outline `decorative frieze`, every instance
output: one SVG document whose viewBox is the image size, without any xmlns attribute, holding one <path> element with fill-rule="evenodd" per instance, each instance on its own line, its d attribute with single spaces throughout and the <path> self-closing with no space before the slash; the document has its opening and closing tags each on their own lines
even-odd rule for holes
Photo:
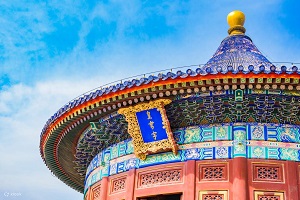
<svg viewBox="0 0 300 200">
<path fill-rule="evenodd" d="M 114 193 L 118 192 L 123 191 L 125 190 L 126 182 L 126 178 L 128 177 L 124 176 L 126 177 L 122 177 L 117 179 L 113 179 L 111 182 L 111 193 Z"/>
<path fill-rule="evenodd" d="M 283 180 L 283 170 L 282 165 L 278 164 L 259 163 L 254 163 L 253 166 L 253 180 L 255 181 L 274 182 L 282 182 Z"/>
<path fill-rule="evenodd" d="M 144 172 L 139 174 L 138 181 L 138 187 L 152 187 L 155 185 L 163 185 L 172 183 L 177 182 L 181 182 L 182 180 L 182 169 L 170 169 L 168 170 L 163 170 L 148 172 Z"/>
<path fill-rule="evenodd" d="M 199 167 L 199 180 L 202 181 L 220 181 L 227 180 L 228 175 L 227 171 L 228 171 L 227 167 L 227 163 L 216 163 L 212 164 L 200 164 Z"/>
</svg>

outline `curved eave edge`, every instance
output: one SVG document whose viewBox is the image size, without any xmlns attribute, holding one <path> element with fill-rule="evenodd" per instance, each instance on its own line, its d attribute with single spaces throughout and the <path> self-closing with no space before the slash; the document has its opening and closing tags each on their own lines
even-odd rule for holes
<svg viewBox="0 0 300 200">
<path fill-rule="evenodd" d="M 186 81 L 189 81 L 189 79 L 194 79 L 194 81 L 200 80 L 213 79 L 220 78 L 218 79 L 227 78 L 249 78 L 251 75 L 251 78 L 255 78 L 256 76 L 262 78 L 270 78 L 274 77 L 278 78 L 288 78 L 286 77 L 295 78 L 299 78 L 300 74 L 298 71 L 282 73 L 279 74 L 275 72 L 258 73 L 254 72 L 245 73 L 241 71 L 236 73 L 235 72 L 225 73 L 210 73 L 212 74 L 206 73 L 205 75 L 199 74 L 191 70 L 187 70 L 188 73 L 184 73 L 182 72 L 181 76 L 176 76 L 175 78 L 169 77 L 161 78 L 154 79 L 146 84 L 142 85 L 135 85 L 135 87 L 128 85 L 127 89 L 110 90 L 111 87 L 105 89 L 110 91 L 108 91 L 103 94 L 96 96 L 94 93 L 98 94 L 98 90 L 82 97 L 67 104 L 67 106 L 71 106 L 63 112 L 62 108 L 52 116 L 52 117 L 49 123 L 49 119 L 42 131 L 40 143 L 40 152 L 43 156 L 43 147 L 45 142 L 48 138 L 49 131 L 57 129 L 60 125 L 64 124 L 61 122 L 67 120 L 68 114 L 72 114 L 72 111 L 77 111 L 84 107 L 88 102 L 98 102 L 102 100 L 128 92 L 135 91 L 147 87 L 152 87 L 157 85 L 161 85 L 170 84 L 178 82 L 178 83 Z M 92 93 L 95 97 L 93 98 L 86 98 L 92 96 Z M 77 105 L 75 106 L 74 102 L 76 102 Z M 63 118 L 63 121 L 58 119 Z M 234 74 L 234 77 L 230 76 Z M 76 101 L 80 101 L 80 105 L 78 102 Z M 68 116 L 71 118 L 73 116 Z"/>
<path fill-rule="evenodd" d="M 122 83 L 114 85 L 101 89 L 99 89 L 84 95 L 68 103 L 59 109 L 52 117 L 48 119 L 43 129 L 42 128 L 41 138 L 46 131 L 49 125 L 53 124 L 57 119 L 66 113 L 70 110 L 83 104 L 88 101 L 93 100 L 102 96 L 105 96 L 114 93 L 120 92 L 124 90 L 129 89 L 133 87 L 138 87 L 161 81 L 180 79 L 184 79 L 188 77 L 196 77 L 194 76 L 204 77 L 210 75 L 223 75 L 227 76 L 230 75 L 245 74 L 243 75 L 251 74 L 256 75 L 271 74 L 282 75 L 283 77 L 286 75 L 300 75 L 300 70 L 294 65 L 291 71 L 287 71 L 287 68 L 283 65 L 280 70 L 275 70 L 278 69 L 274 66 L 271 66 L 270 69 L 265 69 L 263 64 L 258 71 L 251 70 L 251 64 L 247 70 L 241 68 L 238 70 L 231 69 L 229 65 L 227 71 L 219 71 L 217 67 L 215 68 L 206 68 L 205 71 L 199 67 L 195 70 L 189 69 L 186 72 L 178 71 L 176 73 L 169 72 L 166 74 L 159 74 L 156 76 L 149 76 L 148 78 L 134 79 L 131 81 L 125 81 L 122 85 Z"/>
<path fill-rule="evenodd" d="M 53 149 L 54 143 L 53 141 L 48 141 L 45 150 L 45 157 L 43 157 L 43 160 L 48 169 L 60 180 L 66 184 L 70 187 L 81 193 L 83 193 L 84 188 L 76 183 L 68 177 L 68 176 L 58 165 L 55 158 L 54 157 Z"/>
</svg>

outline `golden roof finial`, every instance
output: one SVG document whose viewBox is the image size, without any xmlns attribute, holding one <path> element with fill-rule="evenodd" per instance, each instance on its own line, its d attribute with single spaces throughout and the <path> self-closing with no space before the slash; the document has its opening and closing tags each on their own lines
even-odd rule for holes
<svg viewBox="0 0 300 200">
<path fill-rule="evenodd" d="M 245 21 L 245 16 L 243 12 L 236 10 L 231 12 L 230 12 L 227 17 L 227 21 L 230 27 L 229 26 L 228 33 L 230 35 L 245 35 L 243 34 L 247 31 L 246 30 L 243 26 Z"/>
</svg>

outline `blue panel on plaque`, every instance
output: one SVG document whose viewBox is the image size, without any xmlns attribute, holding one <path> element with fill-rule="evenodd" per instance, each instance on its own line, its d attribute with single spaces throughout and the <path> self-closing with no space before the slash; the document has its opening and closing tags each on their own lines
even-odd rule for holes
<svg viewBox="0 0 300 200">
<path fill-rule="evenodd" d="M 138 112 L 136 112 L 136 116 L 138 121 L 142 137 L 144 142 L 146 143 L 158 141 L 166 139 L 168 139 L 166 131 L 164 127 L 163 126 L 163 120 L 160 112 L 155 108 L 151 109 Z"/>
</svg>

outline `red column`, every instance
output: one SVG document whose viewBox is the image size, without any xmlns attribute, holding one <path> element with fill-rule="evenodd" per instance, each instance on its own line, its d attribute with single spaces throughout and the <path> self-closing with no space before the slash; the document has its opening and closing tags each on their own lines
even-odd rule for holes
<svg viewBox="0 0 300 200">
<path fill-rule="evenodd" d="M 235 200 L 248 200 L 249 198 L 248 186 L 247 177 L 247 167 L 248 169 L 247 163 L 247 159 L 243 157 L 237 157 L 233 159 L 233 177 L 232 182 L 233 180 L 232 186 L 232 190 L 231 194 L 232 194 L 230 199 Z"/>
<path fill-rule="evenodd" d="M 108 189 L 108 177 L 103 177 L 101 181 L 101 187 L 100 198 L 101 200 L 105 200 L 107 199 Z"/>
<path fill-rule="evenodd" d="M 132 169 L 130 170 L 129 170 L 126 181 L 126 197 L 123 199 L 128 200 L 134 200 L 134 195 L 135 183 L 135 179 L 136 169 Z"/>
<path fill-rule="evenodd" d="M 184 183 L 183 198 L 181 199 L 186 200 L 194 200 L 195 198 L 195 172 L 196 164 L 195 160 L 188 160 L 185 165 L 185 173 L 183 174 L 184 176 Z"/>
<path fill-rule="evenodd" d="M 287 165 L 286 176 L 287 176 L 286 178 L 288 187 L 287 189 L 289 200 L 297 200 L 299 199 L 298 189 L 298 163 L 297 163 L 293 161 L 287 161 Z"/>
</svg>

